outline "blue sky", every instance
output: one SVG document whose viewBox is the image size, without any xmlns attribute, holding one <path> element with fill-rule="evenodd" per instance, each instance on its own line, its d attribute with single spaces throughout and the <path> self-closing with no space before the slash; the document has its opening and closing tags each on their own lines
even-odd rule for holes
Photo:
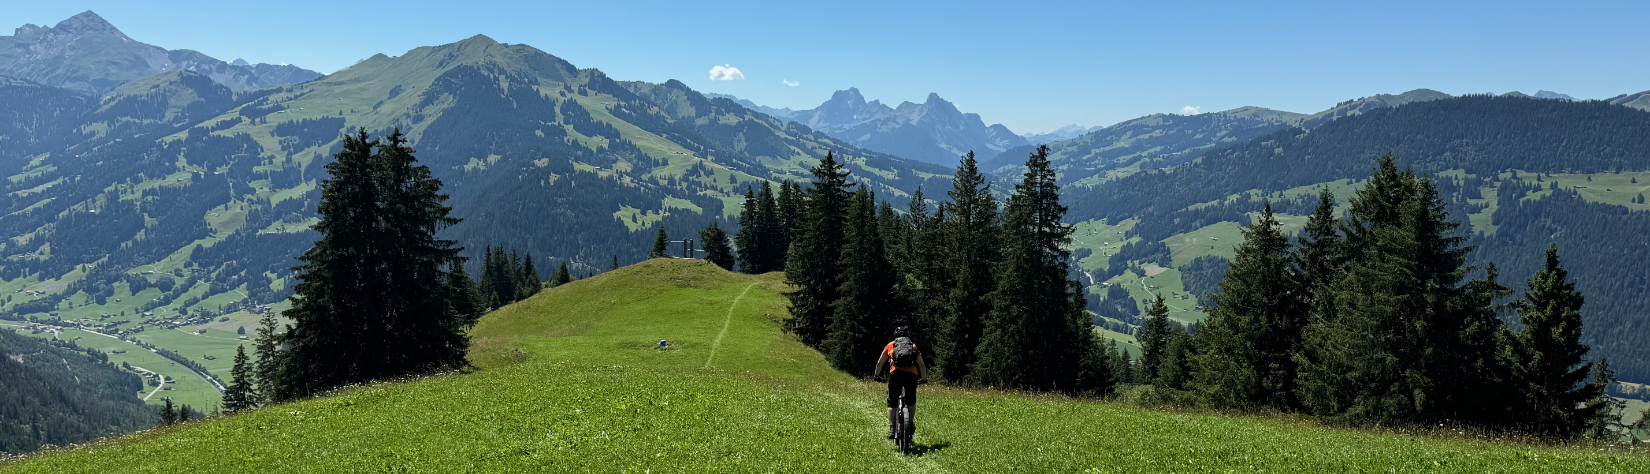
<svg viewBox="0 0 1650 474">
<path fill-rule="evenodd" d="M 701 91 L 733 94 L 772 107 L 812 108 L 838 90 L 852 87 L 892 105 L 936 92 L 965 110 L 1021 133 L 1044 132 L 1065 124 L 1104 125 L 1152 113 L 1178 112 L 1189 106 L 1205 112 L 1250 105 L 1313 113 L 1342 100 L 1425 87 L 1453 93 L 1553 90 L 1586 99 L 1650 90 L 1650 61 L 1645 60 L 1650 2 L 1290 2 L 973 2 L 969 1 L 661 2 L 581 1 L 351 2 L 295 0 L 267 2 L 0 0 L 0 30 L 32 23 L 49 25 L 90 8 L 135 39 L 171 49 L 194 49 L 219 58 L 293 64 L 330 73 L 379 52 L 396 55 L 415 47 L 453 42 L 480 33 L 501 42 L 529 44 L 585 68 L 599 68 L 618 80 L 681 80 Z M 738 69 L 743 79 L 711 80 L 711 68 L 722 64 Z"/>
</svg>

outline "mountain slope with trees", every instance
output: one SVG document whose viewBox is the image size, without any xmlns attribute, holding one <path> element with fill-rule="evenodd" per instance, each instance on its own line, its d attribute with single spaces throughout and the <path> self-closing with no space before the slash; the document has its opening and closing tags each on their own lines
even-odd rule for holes
<svg viewBox="0 0 1650 474">
<path fill-rule="evenodd" d="M 1611 360 L 1611 367 L 1626 381 L 1650 379 L 1650 357 L 1640 331 L 1650 314 L 1643 296 L 1650 286 L 1642 271 L 1650 261 L 1645 259 L 1644 206 L 1610 203 L 1581 197 L 1592 177 L 1650 170 L 1650 158 L 1638 151 L 1650 136 L 1650 113 L 1597 101 L 1586 102 L 1510 97 L 1469 96 L 1370 110 L 1307 130 L 1289 128 L 1233 146 L 1209 151 L 1185 164 L 1128 176 L 1073 197 L 1074 220 L 1138 221 L 1124 236 L 1141 243 L 1110 257 L 1119 274 L 1128 262 L 1168 262 L 1169 248 L 1155 243 L 1223 222 L 1248 223 L 1268 198 L 1278 213 L 1300 216 L 1310 215 L 1318 201 L 1310 190 L 1367 176 L 1369 159 L 1390 152 L 1400 167 L 1435 176 L 1451 216 L 1465 223 L 1457 231 L 1474 249 L 1472 265 L 1497 264 L 1504 275 L 1528 276 L 1539 270 L 1541 250 L 1556 241 L 1589 304 L 1582 310 L 1588 330 L 1582 339 Z M 1512 224 L 1505 231 L 1495 227 L 1501 222 Z M 1561 184 L 1555 175 L 1571 176 Z"/>
</svg>

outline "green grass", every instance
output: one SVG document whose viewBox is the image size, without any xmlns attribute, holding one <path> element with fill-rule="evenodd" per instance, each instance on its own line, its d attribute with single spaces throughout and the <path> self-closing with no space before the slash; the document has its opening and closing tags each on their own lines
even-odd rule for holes
<svg viewBox="0 0 1650 474">
<path fill-rule="evenodd" d="M 163 398 L 170 398 L 179 404 L 188 404 L 197 409 L 210 410 L 220 404 L 221 396 L 204 380 L 193 374 L 191 370 L 159 355 L 128 342 L 74 329 L 62 330 L 62 337 L 74 341 L 81 347 L 98 349 L 107 353 L 110 361 L 117 365 L 123 362 L 171 377 L 175 382 L 164 385 L 170 390 L 161 390 L 149 398 L 147 404 L 159 405 Z M 137 398 L 144 398 L 153 387 L 145 385 L 145 392 L 133 394 Z M 24 332 L 28 336 L 50 339 L 51 333 L 32 334 Z M 10 321 L 0 321 L 0 328 L 9 328 L 18 324 Z M 124 350 L 121 354 L 108 353 L 112 350 Z"/>
<path fill-rule="evenodd" d="M 1137 237 L 1124 238 L 1124 234 L 1137 223 L 1137 219 L 1130 219 L 1110 226 L 1105 220 L 1093 220 L 1075 224 L 1072 236 L 1073 248 L 1089 248 L 1094 253 L 1079 262 L 1079 267 L 1086 271 L 1104 270 L 1108 265 L 1110 255 L 1116 252 L 1126 243 L 1138 241 Z"/>
<path fill-rule="evenodd" d="M 475 372 L 368 386 L 210 422 L 189 424 L 38 456 L 0 467 L 11 472 L 585 472 L 1008 472 L 1646 472 L 1650 458 L 1641 454 L 1329 429 L 1296 421 L 1154 411 L 1122 404 L 929 385 L 919 397 L 917 456 L 901 457 L 886 440 L 880 385 L 861 382 L 829 368 L 821 356 L 780 331 L 778 320 L 784 312 L 781 275 L 748 276 L 725 272 L 701 262 L 657 259 L 547 291 L 487 316 L 472 330 Z M 672 342 L 667 350 L 653 348 L 661 338 Z"/>
</svg>

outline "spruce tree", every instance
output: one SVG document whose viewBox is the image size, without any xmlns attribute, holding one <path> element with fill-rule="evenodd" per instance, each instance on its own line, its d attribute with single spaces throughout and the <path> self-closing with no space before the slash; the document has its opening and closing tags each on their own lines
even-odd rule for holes
<svg viewBox="0 0 1650 474">
<path fill-rule="evenodd" d="M 265 311 L 259 320 L 254 343 L 254 352 L 257 358 L 253 372 L 256 380 L 256 389 L 253 393 L 256 397 L 254 403 L 260 405 L 264 404 L 271 400 L 274 387 L 279 385 L 278 378 L 280 370 L 279 336 L 277 332 L 277 323 L 273 311 Z"/>
<path fill-rule="evenodd" d="M 1150 306 L 1145 322 L 1135 335 L 1142 352 L 1140 359 L 1140 369 L 1136 376 L 1140 384 L 1153 384 L 1158 376 L 1158 368 L 1162 362 L 1170 333 L 1169 325 L 1178 323 L 1169 322 L 1168 311 L 1164 297 L 1158 293 L 1154 303 Z"/>
<path fill-rule="evenodd" d="M 1522 329 L 1516 333 L 1507 333 L 1503 357 L 1511 368 L 1514 384 L 1523 402 L 1515 416 L 1527 429 L 1564 437 L 1575 436 L 1585 431 L 1609 406 L 1601 401 L 1609 377 L 1590 384 L 1583 383 L 1595 365 L 1585 360 L 1589 347 L 1580 342 L 1583 327 L 1581 313 L 1584 299 L 1559 261 L 1555 244 L 1546 250 L 1544 268 L 1530 278 L 1517 310 Z"/>
<path fill-rule="evenodd" d="M 657 231 L 648 258 L 659 258 L 667 256 L 668 248 L 668 237 L 662 223 L 657 226 Z"/>
<path fill-rule="evenodd" d="M 732 270 L 735 262 L 735 258 L 728 242 L 728 237 L 726 233 L 715 221 L 711 221 L 699 234 L 705 254 L 705 260 L 727 270 Z"/>
<path fill-rule="evenodd" d="M 1115 368 L 1113 372 L 1117 375 L 1117 383 L 1124 384 L 1136 384 L 1134 363 L 1126 348 L 1118 345 L 1115 340 L 1107 339 L 1108 350 L 1117 354 Z"/>
<path fill-rule="evenodd" d="M 985 297 L 995 289 L 996 279 L 993 269 L 1002 256 L 998 204 L 991 193 L 989 182 L 978 169 L 974 154 L 970 152 L 961 159 L 948 194 L 951 203 L 942 225 L 942 264 L 949 277 L 946 286 L 938 296 L 943 304 L 935 347 L 937 372 L 947 380 L 957 382 L 968 377 L 976 360 L 975 351 L 979 345 L 985 316 L 990 311 L 991 302 Z"/>
<path fill-rule="evenodd" d="M 533 262 L 530 253 L 525 256 L 518 284 L 519 289 L 517 293 L 524 299 L 537 293 L 543 286 L 543 281 Z"/>
<path fill-rule="evenodd" d="M 756 196 L 757 211 L 755 215 L 758 237 L 757 253 L 761 273 L 783 270 L 785 257 L 788 248 L 784 247 L 787 240 L 781 234 L 785 233 L 781 227 L 778 206 L 771 184 L 765 180 Z"/>
<path fill-rule="evenodd" d="M 903 322 L 914 339 L 932 348 L 940 333 L 939 328 L 946 315 L 945 297 L 949 294 L 951 283 L 943 257 L 944 237 L 942 230 L 943 211 L 930 212 L 920 185 L 912 196 L 905 216 L 897 218 L 900 229 L 898 241 L 889 240 L 889 246 L 898 248 L 902 258 L 897 265 L 899 274 L 897 285 L 900 299 L 909 305 L 909 317 Z M 931 368 L 939 363 L 937 355 L 930 355 L 927 361 Z M 884 239 L 891 239 L 885 234 Z"/>
<path fill-rule="evenodd" d="M 559 265 L 557 269 L 552 275 L 550 282 L 552 287 L 557 287 L 569 283 L 574 280 L 566 261 L 562 261 Z"/>
<path fill-rule="evenodd" d="M 1195 354 L 1195 344 L 1194 337 L 1182 326 L 1178 324 L 1170 324 L 1167 339 L 1161 360 L 1158 365 L 1156 377 L 1153 381 L 1154 387 L 1178 390 L 1186 389 L 1192 378 L 1192 364 Z"/>
<path fill-rule="evenodd" d="M 752 188 L 747 187 L 743 208 L 739 217 L 740 228 L 735 234 L 735 244 L 738 248 L 737 262 L 739 266 L 740 272 L 748 274 L 759 274 L 767 271 L 766 264 L 759 250 L 764 244 L 760 241 L 763 236 L 759 216 L 757 196 Z"/>
<path fill-rule="evenodd" d="M 236 412 L 251 408 L 255 405 L 256 396 L 253 392 L 252 377 L 252 368 L 249 362 L 243 345 L 238 345 L 231 372 L 231 381 L 223 394 L 223 409 L 230 412 Z"/>
<path fill-rule="evenodd" d="M 1220 285 L 1221 291 L 1214 295 L 1208 318 L 1202 323 L 1201 345 L 1195 367 L 1197 387 L 1204 399 L 1216 407 L 1231 408 L 1269 407 L 1287 409 L 1294 406 L 1296 370 L 1292 356 L 1298 345 L 1306 313 L 1300 294 L 1301 289 L 1291 268 L 1291 246 L 1273 215 L 1270 203 L 1266 203 L 1257 221 L 1243 231 L 1244 240 L 1236 250 L 1236 255 Z"/>
<path fill-rule="evenodd" d="M 777 254 L 774 270 L 785 270 L 791 241 L 801 233 L 802 221 L 805 217 L 804 194 L 801 190 L 800 185 L 790 180 L 781 182 L 775 201 L 776 207 L 774 250 Z"/>
<path fill-rule="evenodd" d="M 177 417 L 176 422 L 179 423 L 187 422 L 196 417 L 194 412 L 189 405 L 185 404 L 179 406 L 177 412 Z"/>
<path fill-rule="evenodd" d="M 610 267 L 610 271 L 619 269 L 620 267 L 619 262 L 615 254 L 612 259 L 612 262 Z"/>
<path fill-rule="evenodd" d="M 163 398 L 163 403 L 159 410 L 159 416 L 158 427 L 170 426 L 178 422 L 177 412 L 170 398 Z"/>
<path fill-rule="evenodd" d="M 1105 350 L 1094 338 L 1090 316 L 1074 303 L 1083 299 L 1081 285 L 1068 281 L 1070 254 L 1068 250 L 1072 228 L 1061 222 L 1067 209 L 1059 201 L 1057 175 L 1048 159 L 1048 146 L 1041 146 L 1028 158 L 1026 174 L 1009 199 L 1004 236 L 1004 256 L 997 273 L 997 287 L 988 297 L 993 305 L 985 320 L 972 376 L 982 384 L 1010 388 L 1057 389 L 1073 393 L 1098 391 L 1096 387 L 1080 387 L 1082 370 L 1069 362 L 1085 360 L 1088 352 Z"/>
<path fill-rule="evenodd" d="M 398 129 L 380 143 L 361 132 L 347 139 L 336 160 L 326 166 L 332 177 L 323 183 L 318 223 L 313 228 L 322 235 L 313 248 L 299 257 L 301 264 L 292 270 L 296 283 L 292 307 L 285 314 L 296 322 L 281 338 L 291 347 L 282 355 L 275 400 L 298 398 L 343 385 L 465 365 L 468 340 L 461 329 L 467 318 L 453 311 L 448 301 L 456 296 L 449 286 L 447 272 L 460 250 L 453 241 L 436 238 L 436 233 L 460 221 L 450 216 L 440 184 L 416 159 Z"/>
<path fill-rule="evenodd" d="M 448 301 L 452 311 L 464 317 L 465 326 L 473 325 L 485 312 L 488 300 L 481 295 L 476 283 L 463 268 L 462 258 L 451 261 L 447 270 L 449 291 L 453 292 L 454 297 Z"/>
<path fill-rule="evenodd" d="M 831 305 L 838 299 L 839 263 L 844 236 L 843 222 L 850 195 L 847 189 L 855 185 L 847 181 L 849 173 L 828 151 L 826 157 L 811 169 L 815 179 L 807 193 L 798 233 L 791 242 L 785 268 L 786 283 L 795 289 L 787 293 L 791 317 L 784 322 L 786 329 L 799 337 L 804 344 L 817 347 L 829 333 L 835 309 Z"/>
<path fill-rule="evenodd" d="M 1491 305 L 1499 291 L 1493 282 L 1465 282 L 1466 258 L 1471 248 L 1463 245 L 1466 239 L 1453 234 L 1459 223 L 1448 219 L 1448 210 L 1433 180 L 1397 170 L 1391 157 L 1383 155 L 1366 187 L 1357 193 L 1341 226 L 1349 263 L 1318 296 L 1297 357 L 1300 403 L 1314 413 L 1347 422 L 1370 424 L 1398 424 L 1447 420 L 1484 425 L 1491 413 L 1483 402 L 1484 393 L 1495 393 L 1497 368 L 1495 335 L 1500 324 Z"/>
<path fill-rule="evenodd" d="M 892 330 L 904 314 L 902 302 L 896 301 L 892 268 L 885 255 L 885 248 L 875 216 L 876 205 L 867 189 L 862 186 L 849 198 L 844 225 L 844 239 L 839 250 L 839 284 L 836 298 L 831 305 L 833 310 L 828 333 L 822 345 L 828 360 L 839 369 L 858 376 L 868 375 L 882 344 L 892 339 Z"/>
</svg>

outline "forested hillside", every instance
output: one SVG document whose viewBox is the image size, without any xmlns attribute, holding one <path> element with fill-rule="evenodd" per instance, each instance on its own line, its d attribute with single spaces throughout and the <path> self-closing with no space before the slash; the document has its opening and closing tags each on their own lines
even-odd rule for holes
<svg viewBox="0 0 1650 474">
<path fill-rule="evenodd" d="M 1329 122 L 1309 131 L 1289 128 L 1240 144 L 1207 152 L 1191 162 L 1157 171 L 1140 173 L 1073 196 L 1073 220 L 1137 221 L 1123 235 L 1133 243 L 1110 255 L 1113 267 L 1131 262 L 1169 265 L 1174 239 L 1225 222 L 1248 224 L 1264 199 L 1270 199 L 1280 214 L 1303 217 L 1311 212 L 1316 188 L 1332 187 L 1343 201 L 1376 156 L 1390 151 L 1400 166 L 1440 176 L 1439 188 L 1456 219 L 1471 222 L 1457 232 L 1472 237 L 1474 264 L 1498 263 L 1502 275 L 1518 282 L 1539 269 L 1541 248 L 1555 241 L 1587 299 L 1585 340 L 1607 356 L 1623 380 L 1650 380 L 1650 353 L 1645 350 L 1650 307 L 1643 295 L 1650 290 L 1650 280 L 1642 270 L 1650 265 L 1650 237 L 1645 234 L 1645 207 L 1632 192 L 1650 165 L 1650 157 L 1641 150 L 1650 138 L 1650 113 L 1603 103 L 1504 97 L 1468 96 L 1365 111 L 1359 115 Z"/>
<path fill-rule="evenodd" d="M 479 257 L 482 244 L 502 244 L 538 257 L 547 266 L 566 261 L 578 275 L 605 269 L 614 257 L 628 263 L 641 259 L 655 227 L 662 225 L 677 239 L 734 213 L 746 186 L 802 177 L 806 168 L 832 150 L 885 198 L 901 204 L 918 185 L 944 182 L 947 168 L 860 150 L 822 134 L 750 111 L 727 99 L 709 99 L 681 84 L 620 83 L 527 46 L 500 44 L 481 35 L 455 44 L 416 49 L 396 58 L 381 54 L 317 82 L 237 93 L 202 76 L 180 71 L 136 80 L 93 102 L 25 81 L 9 80 L 0 90 L 5 107 L 3 168 L 13 174 L 0 201 L 0 232 L 11 238 L 0 246 L 8 258 L 0 274 L 28 291 L 10 296 L 3 307 L 13 317 L 126 317 L 104 329 L 121 333 L 205 323 L 215 317 L 283 301 L 290 260 L 310 244 L 318 180 L 345 129 L 362 127 L 377 136 L 399 127 L 452 196 L 454 214 L 466 220 L 444 234 L 470 246 L 465 255 Z"/>
<path fill-rule="evenodd" d="M 146 428 L 153 424 L 155 415 L 135 394 L 146 388 L 140 377 L 109 363 L 101 351 L 77 348 L 72 342 L 45 341 L 17 334 L 11 326 L 0 326 L 0 382 L 0 423 L 0 453 L 22 453 L 32 451 L 45 444 L 64 445 L 85 441 L 98 437 Z"/>
</svg>

